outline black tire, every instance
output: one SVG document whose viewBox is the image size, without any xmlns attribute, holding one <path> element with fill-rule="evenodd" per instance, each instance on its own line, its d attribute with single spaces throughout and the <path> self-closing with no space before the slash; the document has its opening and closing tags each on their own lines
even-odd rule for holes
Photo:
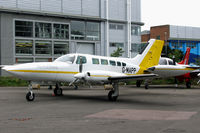
<svg viewBox="0 0 200 133">
<path fill-rule="evenodd" d="M 141 85 L 141 81 L 137 81 L 136 84 L 137 87 L 140 87 Z"/>
<path fill-rule="evenodd" d="M 186 82 L 186 86 L 187 88 L 191 88 L 191 82 Z"/>
<path fill-rule="evenodd" d="M 62 90 L 61 88 L 55 88 L 54 91 L 55 96 L 62 96 L 63 95 Z"/>
<path fill-rule="evenodd" d="M 34 101 L 35 97 L 35 94 L 33 92 L 31 96 L 31 92 L 28 92 L 26 95 L 26 100 L 29 101 Z"/>
<path fill-rule="evenodd" d="M 108 97 L 109 101 L 116 101 L 118 97 L 119 96 L 112 96 L 114 93 L 114 91 L 110 91 L 108 94 Z"/>
<path fill-rule="evenodd" d="M 145 88 L 146 90 L 149 89 L 149 85 L 145 85 Z"/>
</svg>

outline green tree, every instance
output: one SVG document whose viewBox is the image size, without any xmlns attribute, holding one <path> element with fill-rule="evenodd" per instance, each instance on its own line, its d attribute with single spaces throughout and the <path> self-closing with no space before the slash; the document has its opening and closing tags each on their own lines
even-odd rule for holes
<svg viewBox="0 0 200 133">
<path fill-rule="evenodd" d="M 183 55 L 184 56 L 182 51 L 177 49 L 174 49 L 169 52 L 168 53 L 168 57 L 172 59 L 173 59 L 173 55 L 175 57 L 175 61 L 178 62 L 179 62 L 183 59 Z"/>
<path fill-rule="evenodd" d="M 194 59 L 195 61 L 195 63 L 193 64 L 200 65 L 200 57 L 199 57 Z"/>
<path fill-rule="evenodd" d="M 121 49 L 123 48 L 117 47 L 116 51 L 115 49 L 114 52 L 109 56 L 114 57 L 118 57 L 123 56 L 121 55 L 125 52 Z"/>
</svg>

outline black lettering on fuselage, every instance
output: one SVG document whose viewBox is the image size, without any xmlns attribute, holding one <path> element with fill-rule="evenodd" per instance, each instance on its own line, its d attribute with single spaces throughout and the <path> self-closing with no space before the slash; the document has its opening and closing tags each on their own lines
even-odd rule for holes
<svg viewBox="0 0 200 133">
<path fill-rule="evenodd" d="M 132 67 L 124 67 L 126 66 L 122 67 L 122 73 L 135 74 L 136 72 L 136 68 Z"/>
</svg>

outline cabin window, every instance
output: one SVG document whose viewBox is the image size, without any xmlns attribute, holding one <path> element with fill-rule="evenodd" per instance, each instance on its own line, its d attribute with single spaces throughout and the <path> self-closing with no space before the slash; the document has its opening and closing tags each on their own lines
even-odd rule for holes
<svg viewBox="0 0 200 133">
<path fill-rule="evenodd" d="M 168 61 L 169 65 L 174 65 L 173 61 L 169 60 Z"/>
<path fill-rule="evenodd" d="M 87 62 L 87 60 L 85 56 L 78 56 L 77 59 L 76 64 L 80 64 L 81 58 L 82 60 L 82 64 L 88 63 Z"/>
<path fill-rule="evenodd" d="M 121 66 L 121 62 L 117 62 L 117 66 Z"/>
<path fill-rule="evenodd" d="M 99 59 L 96 58 L 92 58 L 92 63 L 95 64 L 99 64 Z"/>
<path fill-rule="evenodd" d="M 126 63 L 122 63 L 122 66 L 126 66 Z"/>
<path fill-rule="evenodd" d="M 110 65 L 115 66 L 116 66 L 116 62 L 111 60 L 109 61 L 110 63 Z"/>
<path fill-rule="evenodd" d="M 108 60 L 102 59 L 101 60 L 101 64 L 104 65 L 108 65 Z"/>
</svg>

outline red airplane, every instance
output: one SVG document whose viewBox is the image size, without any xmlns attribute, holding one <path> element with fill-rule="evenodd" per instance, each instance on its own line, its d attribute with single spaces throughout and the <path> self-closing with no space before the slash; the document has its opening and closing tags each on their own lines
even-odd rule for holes
<svg viewBox="0 0 200 133">
<path fill-rule="evenodd" d="M 187 88 L 191 88 L 191 79 L 198 76 L 196 75 L 200 72 L 193 72 L 191 73 L 187 73 L 181 76 L 177 76 L 176 79 L 177 79 L 181 82 L 183 82 L 185 79 L 186 85 Z M 177 64 L 188 65 L 189 64 L 189 60 L 190 52 L 191 48 L 187 48 L 185 55 L 182 61 Z"/>
</svg>

